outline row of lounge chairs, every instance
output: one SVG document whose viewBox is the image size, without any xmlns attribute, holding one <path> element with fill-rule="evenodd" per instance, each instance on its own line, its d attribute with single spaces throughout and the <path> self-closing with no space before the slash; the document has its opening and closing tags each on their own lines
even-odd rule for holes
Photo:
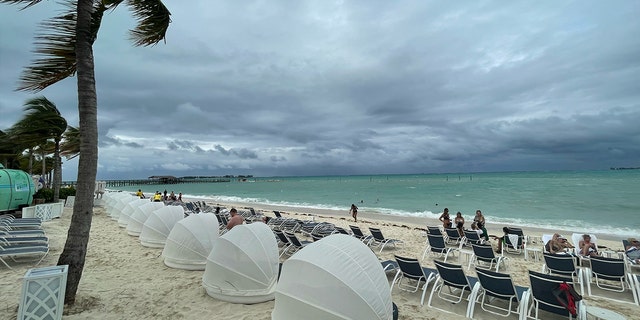
<svg viewBox="0 0 640 320">
<path fill-rule="evenodd" d="M 561 284 L 566 283 L 572 287 L 571 279 L 561 276 L 529 271 L 530 287 L 515 286 L 510 275 L 480 268 L 475 268 L 477 277 L 466 276 L 462 266 L 435 260 L 435 269 L 422 267 L 417 259 L 395 256 L 397 264 L 397 272 L 391 285 L 392 291 L 395 286 L 401 290 L 415 293 L 421 291 L 421 306 L 427 295 L 428 287 L 432 284 L 427 304 L 431 307 L 447 312 L 458 309 L 469 318 L 473 318 L 478 304 L 483 311 L 501 316 L 518 315 L 519 319 L 525 319 L 530 318 L 541 319 L 540 310 L 567 317 L 576 316 L 583 319 L 586 315 L 586 307 L 583 301 L 576 301 L 577 307 L 573 314 L 557 300 L 553 293 Z M 459 308 L 454 307 L 462 302 L 467 303 Z M 443 300 L 440 304 L 435 300 Z"/>
<path fill-rule="evenodd" d="M 23 218 L 17 219 L 10 215 L 2 215 L 0 218 L 0 262 L 11 269 L 9 262 L 17 262 L 21 260 L 36 260 L 38 264 L 45 258 L 49 251 L 48 240 L 41 225 L 42 221 L 38 218 Z"/>
<path fill-rule="evenodd" d="M 615 300 L 629 300 L 629 294 L 632 298 L 630 302 L 640 306 L 640 285 L 639 276 L 632 273 L 628 259 L 621 259 L 601 257 L 582 257 L 576 254 L 551 254 L 545 251 L 544 256 L 545 263 L 542 268 L 542 274 L 561 276 L 568 282 L 578 287 L 580 292 L 587 295 L 607 298 Z M 507 257 L 502 254 L 497 256 L 490 245 L 480 243 L 483 241 L 466 241 L 465 237 L 459 237 L 458 233 L 446 235 L 441 233 L 441 229 L 435 227 L 427 232 L 427 246 L 423 255 L 423 260 L 426 255 L 432 255 L 437 258 L 443 258 L 445 264 L 448 257 L 458 252 L 465 252 L 470 254 L 468 269 L 474 264 L 476 270 L 482 270 L 486 269 L 492 272 L 498 272 L 501 266 L 506 266 Z M 520 234 L 517 239 L 523 239 L 521 246 L 515 238 L 510 242 L 514 244 L 511 253 L 520 253 L 526 249 L 525 245 L 527 237 Z M 582 267 L 584 261 L 589 261 L 591 267 Z M 462 248 L 468 245 L 472 246 L 472 251 Z M 598 294 L 592 293 L 592 288 L 597 288 Z M 615 291 L 619 294 L 611 294 Z"/>
</svg>

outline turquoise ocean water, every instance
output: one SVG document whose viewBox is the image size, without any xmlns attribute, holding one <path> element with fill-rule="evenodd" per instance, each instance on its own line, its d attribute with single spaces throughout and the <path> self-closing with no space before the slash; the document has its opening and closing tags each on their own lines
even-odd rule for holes
<svg viewBox="0 0 640 320">
<path fill-rule="evenodd" d="M 126 191 L 134 191 L 141 187 L 146 194 L 157 191 L 182 192 L 186 198 L 210 198 L 217 202 L 240 202 L 298 207 L 302 213 L 307 208 L 341 210 L 347 212 L 351 203 L 357 203 L 361 215 L 372 212 L 394 215 L 437 218 L 444 207 L 448 207 L 452 213 L 462 212 L 466 220 L 472 219 L 476 209 L 482 209 L 488 223 L 495 222 L 526 227 L 539 227 L 566 231 L 638 237 L 640 233 L 640 170 L 607 170 L 602 171 L 484 173 L 350 176 L 276 177 L 254 178 L 246 182 L 132 186 L 117 188 Z"/>
</svg>

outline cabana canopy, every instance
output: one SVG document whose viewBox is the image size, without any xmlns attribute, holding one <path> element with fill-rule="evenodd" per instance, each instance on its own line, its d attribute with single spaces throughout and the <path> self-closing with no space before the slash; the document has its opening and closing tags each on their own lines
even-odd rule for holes
<svg viewBox="0 0 640 320">
<path fill-rule="evenodd" d="M 121 213 L 121 212 L 129 202 L 140 200 L 139 198 L 131 195 L 128 196 L 124 196 L 119 198 L 113 208 L 112 212 L 110 213 L 110 217 L 114 220 L 118 220 Z"/>
<path fill-rule="evenodd" d="M 166 240 L 171 231 L 177 222 L 184 219 L 184 209 L 180 206 L 166 206 L 152 212 L 145 222 L 139 237 L 142 245 L 148 247 L 162 248 L 165 246 Z"/>
<path fill-rule="evenodd" d="M 215 242 L 207 260 L 205 271 L 203 277 L 203 286 L 211 297 L 227 302 L 248 304 L 265 302 L 274 299 L 274 292 L 279 270 L 279 255 L 277 243 L 272 231 L 265 223 L 253 223 L 245 225 L 236 226 L 222 236 Z"/>
<path fill-rule="evenodd" d="M 146 203 L 136 208 L 131 216 L 126 228 L 128 234 L 134 236 L 139 236 L 142 230 L 144 224 L 152 212 L 165 206 L 163 202 L 151 202 L 147 201 Z"/>
<path fill-rule="evenodd" d="M 275 304 L 272 314 L 272 319 L 298 319 L 302 316 L 307 319 L 393 319 L 393 310 L 389 283 L 380 263 L 375 254 L 364 244 L 356 238 L 341 234 L 334 234 L 310 244 L 290 257 L 283 265 L 282 272 L 275 292 Z"/>
<path fill-rule="evenodd" d="M 149 203 L 149 199 L 141 199 L 137 198 L 136 200 L 133 200 L 127 203 L 124 207 L 120 213 L 118 217 L 118 225 L 123 228 L 127 226 L 127 225 L 130 220 L 131 215 L 133 214 L 137 207 L 145 204 Z"/>
<path fill-rule="evenodd" d="M 213 244 L 218 238 L 218 221 L 214 214 L 208 213 L 203 213 L 199 214 L 193 214 L 177 222 L 167 238 L 163 252 L 164 262 L 169 267 L 188 270 L 204 270 L 208 256 L 213 246 Z"/>
</svg>

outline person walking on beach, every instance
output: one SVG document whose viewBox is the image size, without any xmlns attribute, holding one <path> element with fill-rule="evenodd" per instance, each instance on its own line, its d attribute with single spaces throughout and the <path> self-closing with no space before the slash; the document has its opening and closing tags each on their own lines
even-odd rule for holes
<svg viewBox="0 0 640 320">
<path fill-rule="evenodd" d="M 485 226 L 485 219 L 481 211 L 482 210 L 477 210 L 476 213 L 474 220 L 478 229 L 482 230 L 483 234 L 481 235 L 485 238 L 485 242 L 489 240 L 489 238 L 487 230 Z"/>
<path fill-rule="evenodd" d="M 238 214 L 236 209 L 234 208 L 233 207 L 230 211 L 231 218 L 230 218 L 228 223 L 226 227 L 228 231 L 229 230 L 230 230 L 237 225 L 240 225 L 244 223 L 244 221 L 243 217 Z"/>
<path fill-rule="evenodd" d="M 452 226 L 452 225 L 449 213 L 449 209 L 447 208 L 445 208 L 443 212 L 439 218 L 439 220 L 443 223 L 443 227 L 446 229 L 451 228 Z"/>
<path fill-rule="evenodd" d="M 463 228 L 465 220 L 461 213 L 461 212 L 458 211 L 456 214 L 456 217 L 454 218 L 454 222 L 459 234 L 461 237 L 464 236 L 464 230 Z"/>
<path fill-rule="evenodd" d="M 358 207 L 354 204 L 352 204 L 350 209 L 350 213 L 353 218 L 354 218 L 355 222 L 357 222 L 357 215 Z"/>
<path fill-rule="evenodd" d="M 178 196 L 178 201 L 181 202 L 182 202 L 182 193 L 180 192 Z"/>
</svg>

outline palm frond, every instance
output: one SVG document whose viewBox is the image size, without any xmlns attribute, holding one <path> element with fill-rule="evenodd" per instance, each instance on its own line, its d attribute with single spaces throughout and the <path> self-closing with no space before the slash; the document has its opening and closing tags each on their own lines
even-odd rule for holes
<svg viewBox="0 0 640 320">
<path fill-rule="evenodd" d="M 60 146 L 60 155 L 66 157 L 67 160 L 70 160 L 78 156 L 80 152 L 80 137 L 79 128 L 71 126 L 68 126 L 67 130 L 63 136 L 63 140 Z"/>
<path fill-rule="evenodd" d="M 63 3 L 65 7 L 61 15 L 47 20 L 42 23 L 36 36 L 34 52 L 37 58 L 32 64 L 25 69 L 20 77 L 20 82 L 18 86 L 18 90 L 38 92 L 59 81 L 75 74 L 76 69 L 75 48 L 76 3 L 73 1 L 67 1 Z"/>
<path fill-rule="evenodd" d="M 161 0 L 128 0 L 127 3 L 133 12 L 134 17 L 137 21 L 136 29 L 130 30 L 130 38 L 136 46 L 147 46 L 156 44 L 165 38 L 168 27 L 171 22 L 170 13 Z"/>
<path fill-rule="evenodd" d="M 76 39 L 76 14 L 77 1 L 68 0 L 61 3 L 65 8 L 60 15 L 42 22 L 35 38 L 35 54 L 37 58 L 22 73 L 17 90 L 38 92 L 59 81 L 75 75 L 76 69 L 75 45 Z M 92 15 L 92 44 L 97 37 L 103 15 L 106 8 L 102 3 L 98 1 Z M 1 1 L 13 1 L 11 0 L 0 0 Z"/>
<path fill-rule="evenodd" d="M 0 0 L 0 3 L 13 4 L 24 4 L 24 5 L 21 10 L 23 10 L 30 7 L 35 5 L 42 1 L 43 0 Z"/>
</svg>

